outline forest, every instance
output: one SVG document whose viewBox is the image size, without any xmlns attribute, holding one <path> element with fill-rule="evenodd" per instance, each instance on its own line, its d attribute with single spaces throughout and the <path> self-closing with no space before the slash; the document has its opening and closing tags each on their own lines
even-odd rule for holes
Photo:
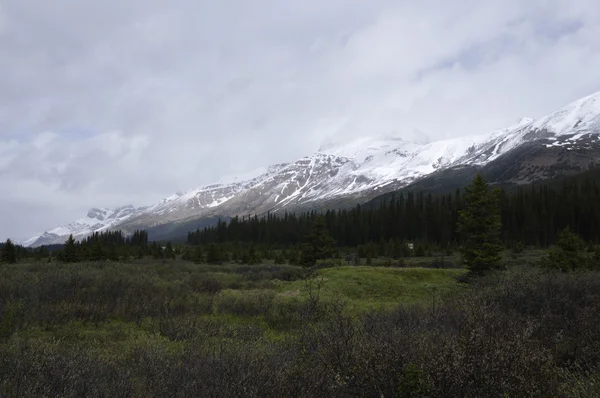
<svg viewBox="0 0 600 398">
<path fill-rule="evenodd" d="M 437 195 L 409 192 L 402 192 L 374 205 L 358 205 L 352 209 L 328 210 L 323 214 L 328 231 L 340 247 L 349 247 L 391 241 L 412 242 L 439 247 L 459 247 L 462 238 L 457 231 L 458 213 L 464 206 L 464 190 L 457 190 L 454 194 Z M 564 180 L 561 184 L 552 183 L 528 185 L 511 190 L 498 190 L 501 219 L 501 240 L 505 246 L 523 245 L 547 248 L 554 244 L 560 231 L 568 227 L 587 242 L 600 243 L 600 185 L 595 174 L 585 174 Z M 269 214 L 264 217 L 234 218 L 228 223 L 220 222 L 215 226 L 189 233 L 187 241 L 191 245 L 213 243 L 240 242 L 281 246 L 299 244 L 320 212 L 312 211 L 296 215 L 292 213 Z"/>
</svg>

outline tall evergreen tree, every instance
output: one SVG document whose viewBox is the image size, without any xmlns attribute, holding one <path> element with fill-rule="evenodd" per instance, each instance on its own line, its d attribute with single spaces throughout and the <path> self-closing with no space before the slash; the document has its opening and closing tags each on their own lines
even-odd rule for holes
<svg viewBox="0 0 600 398">
<path fill-rule="evenodd" d="M 104 259 L 106 257 L 103 249 L 99 241 L 96 241 L 93 245 L 90 251 L 90 255 L 89 259 L 92 261 L 100 261 Z"/>
<path fill-rule="evenodd" d="M 463 239 L 463 243 L 460 249 L 464 261 L 470 270 L 475 273 L 480 273 L 497 267 L 501 260 L 502 247 L 500 243 L 501 222 L 499 198 L 499 190 L 490 189 L 486 181 L 478 173 L 470 186 L 465 188 L 464 209 L 459 212 L 458 227 L 457 231 Z"/>
<path fill-rule="evenodd" d="M 77 250 L 76 242 L 75 241 L 72 234 L 71 234 L 65 243 L 65 244 L 62 255 L 62 261 L 70 263 L 79 261 Z"/>
<path fill-rule="evenodd" d="M 7 239 L 1 251 L 1 256 L 0 258 L 2 262 L 11 263 L 9 264 L 16 263 L 17 259 L 16 250 L 15 246 L 10 239 Z"/>
<path fill-rule="evenodd" d="M 173 249 L 172 243 L 169 240 L 166 244 L 165 248 L 164 253 L 165 258 L 172 259 L 176 258 L 175 257 L 175 253 Z"/>
<path fill-rule="evenodd" d="M 315 220 L 311 230 L 305 237 L 302 245 L 301 264 L 306 267 L 314 266 L 317 260 L 330 258 L 333 254 L 334 245 L 335 241 L 328 232 L 323 216 L 318 216 Z"/>
</svg>

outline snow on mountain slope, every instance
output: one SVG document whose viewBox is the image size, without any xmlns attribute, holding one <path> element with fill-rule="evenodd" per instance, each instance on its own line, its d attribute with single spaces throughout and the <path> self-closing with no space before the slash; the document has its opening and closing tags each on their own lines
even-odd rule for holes
<svg viewBox="0 0 600 398">
<path fill-rule="evenodd" d="M 590 136 L 600 136 L 600 92 L 574 102 L 536 121 L 525 118 L 509 127 L 481 135 L 455 138 L 423 144 L 406 141 L 401 138 L 369 136 L 348 142 L 326 141 L 316 154 L 288 163 L 276 165 L 250 173 L 251 178 L 240 181 L 236 178 L 228 178 L 223 182 L 172 195 L 151 206 L 135 209 L 131 206 L 115 210 L 94 209 L 83 219 L 49 231 L 24 243 L 30 245 L 61 243 L 70 232 L 79 238 L 92 232 L 109 229 L 121 229 L 128 233 L 136 229 L 211 216 L 251 215 L 303 206 L 317 206 L 328 201 L 346 198 L 358 199 L 407 185 L 436 171 L 462 165 L 483 166 L 526 144 L 538 142 L 545 148 L 561 145 L 572 145 L 584 138 L 591 143 L 595 142 Z"/>
<path fill-rule="evenodd" d="M 65 225 L 47 231 L 22 243 L 26 246 L 37 246 L 47 244 L 63 243 L 66 237 L 72 234 L 76 238 L 81 239 L 93 233 L 107 230 L 114 226 L 119 225 L 130 217 L 144 210 L 146 208 L 140 208 L 136 209 L 131 204 L 117 209 L 96 208 L 91 209 L 85 217 Z"/>
<path fill-rule="evenodd" d="M 377 184 L 395 180 L 402 180 L 408 183 L 418 178 L 431 173 L 439 169 L 467 163 L 472 164 L 483 164 L 493 160 L 521 143 L 533 119 L 523 119 L 511 127 L 486 134 L 469 137 L 462 137 L 429 143 L 424 145 L 403 141 L 398 139 L 393 141 L 388 140 L 382 141 L 371 139 L 367 140 L 363 139 L 341 147 L 328 147 L 320 150 L 336 154 L 351 155 L 354 166 L 348 173 L 352 176 L 373 181 Z M 344 192 L 348 194 L 358 192 L 370 188 L 369 184 L 350 185 Z"/>
<path fill-rule="evenodd" d="M 597 131 L 600 127 L 600 92 L 598 92 L 580 99 L 568 105 L 533 123 L 532 128 L 538 130 L 546 130 L 558 135 L 588 131 Z"/>
</svg>

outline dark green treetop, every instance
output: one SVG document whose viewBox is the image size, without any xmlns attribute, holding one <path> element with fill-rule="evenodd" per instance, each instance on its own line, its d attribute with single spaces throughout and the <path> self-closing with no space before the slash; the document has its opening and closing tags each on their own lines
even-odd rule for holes
<svg viewBox="0 0 600 398">
<path fill-rule="evenodd" d="M 15 246 L 10 239 L 7 239 L 0 253 L 1 255 L 0 259 L 2 262 L 11 263 L 16 263 L 17 258 L 16 254 L 16 250 Z"/>
</svg>

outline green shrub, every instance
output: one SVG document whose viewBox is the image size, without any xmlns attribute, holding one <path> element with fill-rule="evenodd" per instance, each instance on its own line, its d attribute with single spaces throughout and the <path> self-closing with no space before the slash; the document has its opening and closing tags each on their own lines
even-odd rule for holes
<svg viewBox="0 0 600 398">
<path fill-rule="evenodd" d="M 548 257 L 542 264 L 547 268 L 557 269 L 564 272 L 579 269 L 587 268 L 589 264 L 589 260 L 585 253 L 585 245 L 582 239 L 574 233 L 572 231 L 569 227 L 567 227 L 559 233 L 556 245 L 551 248 Z"/>
<path fill-rule="evenodd" d="M 223 314 L 230 314 L 240 316 L 264 316 L 270 311 L 275 297 L 275 293 L 270 291 L 247 291 L 243 295 L 233 294 L 222 294 L 218 297 L 216 305 L 218 313 Z"/>
<path fill-rule="evenodd" d="M 427 374 L 415 364 L 410 363 L 403 372 L 400 378 L 397 396 L 399 398 L 425 398 L 431 396 L 431 383 Z"/>
</svg>

